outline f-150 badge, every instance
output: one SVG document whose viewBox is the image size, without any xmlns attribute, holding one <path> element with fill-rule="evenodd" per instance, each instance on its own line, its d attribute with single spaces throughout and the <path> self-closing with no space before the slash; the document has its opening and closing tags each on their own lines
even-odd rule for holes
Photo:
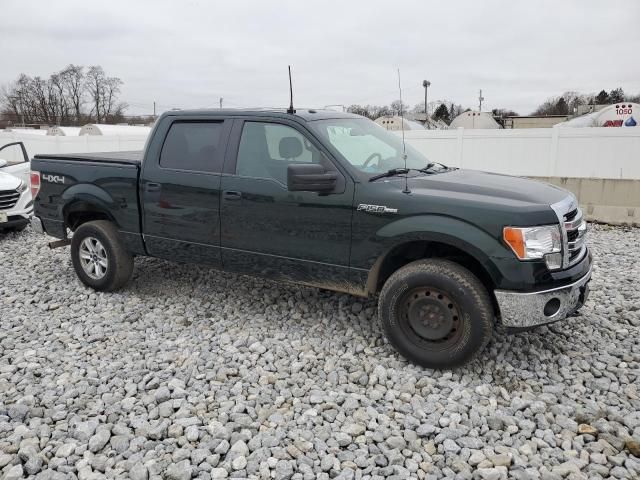
<svg viewBox="0 0 640 480">
<path fill-rule="evenodd" d="M 363 204 L 359 204 L 356 211 L 364 211 L 372 213 L 396 213 L 399 211 L 395 208 L 390 208 L 386 206 L 376 205 Z"/>
</svg>

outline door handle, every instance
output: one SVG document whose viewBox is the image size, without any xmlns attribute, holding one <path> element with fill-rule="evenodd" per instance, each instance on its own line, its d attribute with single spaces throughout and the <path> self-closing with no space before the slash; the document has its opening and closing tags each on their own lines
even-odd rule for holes
<svg viewBox="0 0 640 480">
<path fill-rule="evenodd" d="M 145 185 L 145 190 L 148 192 L 155 192 L 160 191 L 161 187 L 162 186 L 158 183 L 157 183 L 150 182 Z"/>
<path fill-rule="evenodd" d="M 236 201 L 241 200 L 242 196 L 242 192 L 238 191 L 224 191 L 223 194 L 223 198 L 228 201 Z"/>
</svg>

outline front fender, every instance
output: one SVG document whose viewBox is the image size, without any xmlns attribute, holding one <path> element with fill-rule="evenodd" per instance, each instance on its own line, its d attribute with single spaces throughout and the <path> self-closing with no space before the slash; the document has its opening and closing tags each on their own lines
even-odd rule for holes
<svg viewBox="0 0 640 480">
<path fill-rule="evenodd" d="M 418 215 L 399 219 L 381 226 L 374 234 L 359 245 L 354 245 L 352 257 L 354 261 L 352 265 L 362 272 L 366 271 L 367 283 L 367 290 L 371 291 L 377 280 L 377 274 L 381 264 L 389 253 L 405 244 L 418 241 L 429 242 L 436 242 L 457 248 L 474 258 L 485 270 L 496 285 L 500 283 L 501 274 L 493 259 L 508 257 L 509 253 L 502 244 L 500 239 L 473 224 L 457 218 L 440 215 Z M 366 252 L 366 256 L 357 257 L 359 252 Z"/>
<path fill-rule="evenodd" d="M 495 237 L 471 223 L 452 217 L 440 215 L 420 215 L 403 218 L 385 225 L 376 232 L 375 236 L 381 239 L 382 243 L 402 241 L 423 240 L 440 241 L 462 249 L 475 256 L 498 257 L 504 257 L 507 252 L 500 239 Z"/>
</svg>

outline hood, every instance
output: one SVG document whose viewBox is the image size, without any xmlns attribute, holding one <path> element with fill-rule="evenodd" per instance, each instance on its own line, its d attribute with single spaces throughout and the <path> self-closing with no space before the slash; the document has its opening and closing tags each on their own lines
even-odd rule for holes
<svg viewBox="0 0 640 480">
<path fill-rule="evenodd" d="M 459 169 L 450 172 L 425 176 L 410 177 L 409 186 L 414 193 L 433 193 L 440 190 L 444 195 L 448 192 L 457 193 L 469 197 L 502 203 L 506 201 L 513 204 L 542 205 L 550 205 L 565 199 L 570 193 L 565 190 L 549 184 L 520 177 L 515 177 L 472 170 Z"/>
<path fill-rule="evenodd" d="M 21 182 L 19 178 L 7 173 L 0 172 L 0 191 L 13 190 L 17 190 Z"/>
</svg>

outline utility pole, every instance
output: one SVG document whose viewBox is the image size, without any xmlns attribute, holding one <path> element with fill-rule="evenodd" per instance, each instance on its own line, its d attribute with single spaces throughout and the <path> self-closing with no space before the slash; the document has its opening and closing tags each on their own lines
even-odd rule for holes
<svg viewBox="0 0 640 480">
<path fill-rule="evenodd" d="M 156 117 L 156 101 L 153 101 L 153 116 L 155 120 Z"/>
<path fill-rule="evenodd" d="M 223 97 L 220 97 L 219 102 L 219 108 L 222 109 L 223 105 Z"/>
<path fill-rule="evenodd" d="M 424 110 L 425 116 L 426 117 L 425 121 L 428 122 L 428 88 L 431 84 L 431 82 L 427 80 L 423 80 L 423 84 L 422 84 L 425 90 Z"/>
<path fill-rule="evenodd" d="M 484 101 L 484 97 L 482 95 L 482 89 L 480 89 L 479 92 L 479 112 L 482 112 L 482 102 Z"/>
</svg>

